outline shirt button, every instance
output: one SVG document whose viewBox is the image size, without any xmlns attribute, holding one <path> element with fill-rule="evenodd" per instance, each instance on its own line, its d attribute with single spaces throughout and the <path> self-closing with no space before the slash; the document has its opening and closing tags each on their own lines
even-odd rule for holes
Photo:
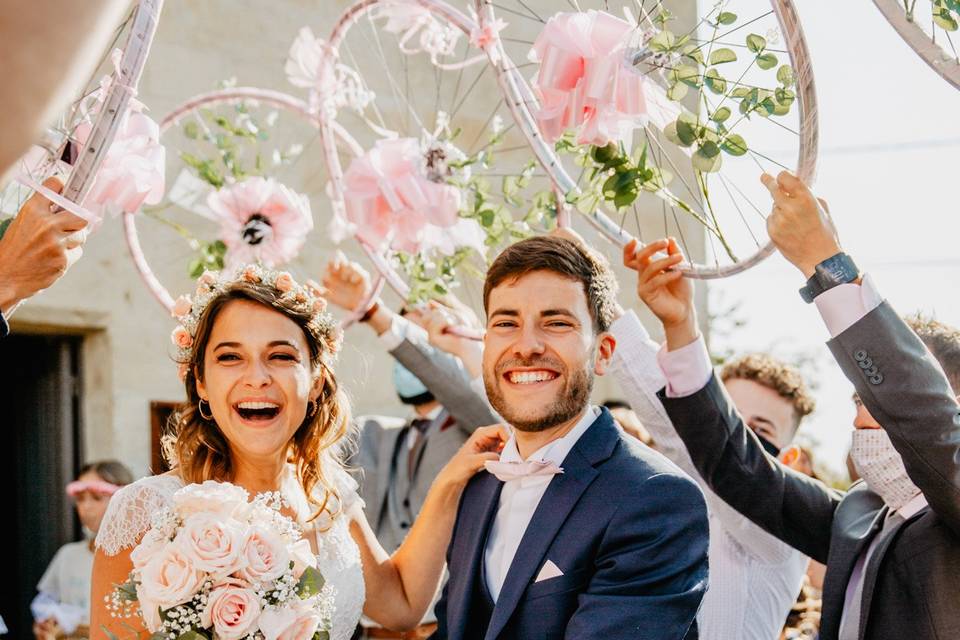
<svg viewBox="0 0 960 640">
<path fill-rule="evenodd" d="M 405 529 L 409 528 L 409 523 L 405 522 L 401 522 L 400 525 L 401 529 Z"/>
</svg>

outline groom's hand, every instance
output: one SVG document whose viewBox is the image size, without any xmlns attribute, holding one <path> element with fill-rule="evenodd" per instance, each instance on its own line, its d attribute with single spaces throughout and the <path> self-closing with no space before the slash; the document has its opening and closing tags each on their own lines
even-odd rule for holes
<svg viewBox="0 0 960 640">
<path fill-rule="evenodd" d="M 817 200 L 807 186 L 799 178 L 784 170 L 775 179 L 765 172 L 760 179 L 773 197 L 773 211 L 766 221 L 769 237 L 784 257 L 801 271 L 805 278 L 810 278 L 819 263 L 841 252 L 840 246 L 835 229 L 827 214 L 826 202 Z"/>
<path fill-rule="evenodd" d="M 675 350 L 695 341 L 699 335 L 693 296 L 694 291 L 692 282 L 677 268 L 683 261 L 684 257 L 675 239 L 671 238 L 653 242 L 637 250 L 638 242 L 634 239 L 623 248 L 623 265 L 638 272 L 637 292 L 639 297 L 662 323 L 669 350 Z M 662 252 L 666 252 L 666 257 L 662 257 Z"/>
</svg>

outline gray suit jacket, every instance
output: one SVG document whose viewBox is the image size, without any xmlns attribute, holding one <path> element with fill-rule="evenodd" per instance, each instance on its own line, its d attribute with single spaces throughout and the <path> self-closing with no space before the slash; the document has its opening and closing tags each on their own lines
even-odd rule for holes
<svg viewBox="0 0 960 640">
<path fill-rule="evenodd" d="M 917 337 L 886 302 L 827 344 L 873 416 L 887 430 L 913 481 L 930 504 L 880 540 L 865 569 L 859 639 L 938 640 L 960 636 L 960 409 L 942 370 Z M 889 508 L 861 482 L 844 494 L 783 466 L 765 453 L 750 429 L 746 428 L 715 376 L 703 390 L 684 398 L 660 397 L 701 475 L 721 498 L 772 534 L 826 565 L 820 640 L 837 640 L 846 588 L 857 559 L 877 536 Z"/>
<path fill-rule="evenodd" d="M 446 410 L 430 427 L 418 444 L 414 456 L 413 481 L 397 476 L 397 467 L 407 463 L 399 457 L 407 455 L 406 436 L 409 427 L 405 420 L 375 416 L 362 419 L 358 451 L 350 462 L 359 472 L 360 494 L 364 501 L 367 519 L 376 532 L 380 521 L 385 521 L 384 512 L 389 489 L 402 492 L 406 505 L 414 517 L 420 511 L 433 479 L 473 432 L 476 428 L 499 422 L 486 400 L 471 389 L 469 375 L 457 358 L 434 348 L 417 335 L 405 339 L 391 354 L 422 381 Z M 394 539 L 402 539 L 401 532 L 392 532 Z"/>
</svg>

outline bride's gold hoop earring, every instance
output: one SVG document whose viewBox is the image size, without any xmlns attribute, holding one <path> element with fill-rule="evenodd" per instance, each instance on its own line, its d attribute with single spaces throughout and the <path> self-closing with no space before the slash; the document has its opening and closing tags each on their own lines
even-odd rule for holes
<svg viewBox="0 0 960 640">
<path fill-rule="evenodd" d="M 310 403 L 310 410 L 307 415 L 307 420 L 313 419 L 317 414 L 319 410 L 319 401 L 315 400 Z"/>
<path fill-rule="evenodd" d="M 198 401 L 198 411 L 200 415 L 203 419 L 208 421 L 212 421 L 213 419 L 212 411 L 209 404 L 206 400 L 202 399 Z M 206 404 L 208 408 L 209 415 L 205 414 L 202 407 Z"/>
</svg>

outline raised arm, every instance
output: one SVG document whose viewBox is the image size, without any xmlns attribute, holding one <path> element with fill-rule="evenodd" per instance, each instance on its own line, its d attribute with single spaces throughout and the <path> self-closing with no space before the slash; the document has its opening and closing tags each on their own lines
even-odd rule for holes
<svg viewBox="0 0 960 640">
<path fill-rule="evenodd" d="M 822 562 L 826 560 L 834 511 L 842 495 L 812 479 L 785 467 L 764 451 L 754 435 L 745 425 L 712 371 L 708 353 L 698 330 L 691 283 L 675 268 L 684 259 L 676 242 L 672 239 L 652 243 L 638 252 L 632 243 L 625 250 L 625 264 L 639 272 L 638 294 L 663 324 L 667 343 L 658 360 L 666 375 L 667 385 L 660 393 L 661 400 L 699 475 L 722 500 L 765 530 L 792 546 Z M 657 252 L 666 252 L 668 256 L 657 259 Z"/>
</svg>

